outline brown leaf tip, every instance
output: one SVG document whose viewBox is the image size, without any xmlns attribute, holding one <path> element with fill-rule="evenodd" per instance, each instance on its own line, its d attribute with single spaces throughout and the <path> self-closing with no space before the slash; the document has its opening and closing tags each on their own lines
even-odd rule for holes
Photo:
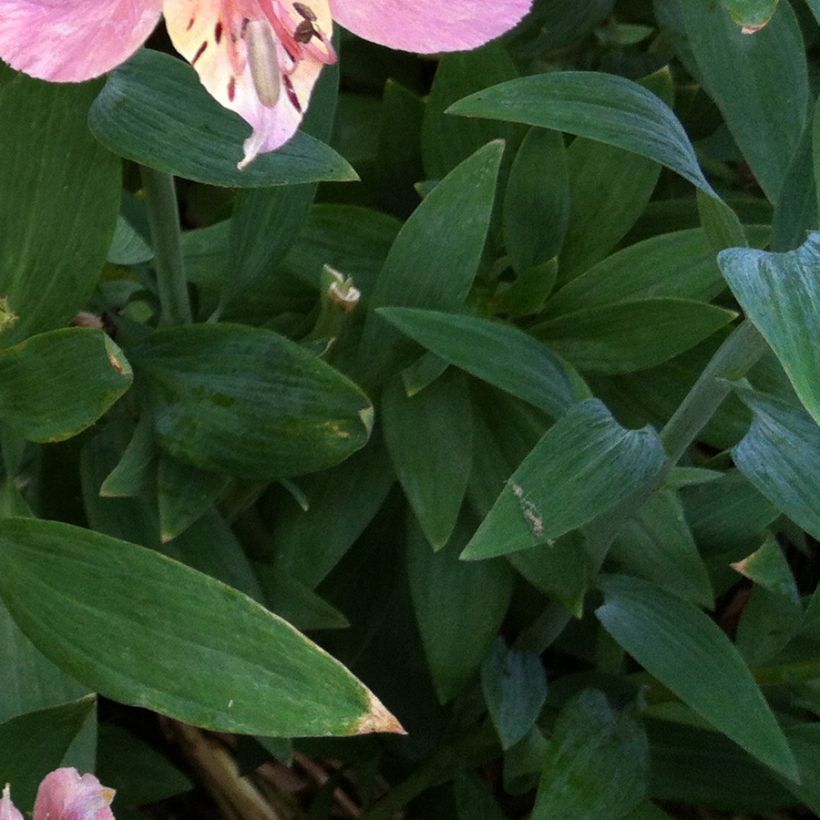
<svg viewBox="0 0 820 820">
<path fill-rule="evenodd" d="M 407 732 L 400 723 L 372 693 L 368 693 L 369 699 L 369 710 L 360 721 L 356 727 L 355 734 L 388 733 L 406 735 Z"/>
</svg>

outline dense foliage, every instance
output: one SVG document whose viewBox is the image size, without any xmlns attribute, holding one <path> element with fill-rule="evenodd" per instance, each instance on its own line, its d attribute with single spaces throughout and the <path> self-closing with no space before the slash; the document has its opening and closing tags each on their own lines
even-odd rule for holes
<svg viewBox="0 0 820 820">
<path fill-rule="evenodd" d="M 41 83 L 0 64 L 0 444 L 0 779 L 25 811 L 48 770 L 73 765 L 117 789 L 116 818 L 499 820 L 505 818 L 809 817 L 820 809 L 820 362 L 820 266 L 817 0 L 536 0 L 532 14 L 508 36 L 472 52 L 420 58 L 337 33 L 340 64 L 324 71 L 300 135 L 238 171 L 247 125 L 212 99 L 159 31 L 134 58 L 101 80 L 71 85 Z"/>
</svg>

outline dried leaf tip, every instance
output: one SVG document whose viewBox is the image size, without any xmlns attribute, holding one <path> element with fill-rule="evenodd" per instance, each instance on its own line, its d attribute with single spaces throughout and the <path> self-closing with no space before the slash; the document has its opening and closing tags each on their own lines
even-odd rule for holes
<svg viewBox="0 0 820 820">
<path fill-rule="evenodd" d="M 356 726 L 355 734 L 388 733 L 406 735 L 407 732 L 400 723 L 372 693 L 368 693 L 370 703 L 369 710 Z"/>
</svg>

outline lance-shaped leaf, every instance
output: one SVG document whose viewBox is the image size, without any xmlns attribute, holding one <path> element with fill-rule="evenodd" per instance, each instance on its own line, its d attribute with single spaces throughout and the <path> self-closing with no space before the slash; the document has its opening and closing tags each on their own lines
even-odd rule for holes
<svg viewBox="0 0 820 820">
<path fill-rule="evenodd" d="M 204 470 L 264 481 L 325 469 L 343 460 L 368 442 L 374 412 L 368 398 L 350 380 L 299 345 L 271 331 L 238 325 L 208 324 L 169 329 L 154 334 L 133 350 L 133 359 L 144 379 L 158 443 L 176 459 Z"/>
<path fill-rule="evenodd" d="M 783 551 L 773 535 L 767 534 L 763 543 L 757 550 L 742 560 L 731 565 L 734 569 L 764 589 L 777 595 L 784 596 L 793 602 L 799 602 L 800 598 L 796 582 Z M 798 607 L 801 614 L 803 610 Z"/>
<path fill-rule="evenodd" d="M 46 774 L 60 765 L 67 751 L 96 705 L 96 699 L 92 694 L 75 701 L 27 713 L 0 724 L 0 782 L 13 784 L 13 800 L 21 806 L 30 807 L 33 803 L 39 782 Z"/>
<path fill-rule="evenodd" d="M 555 818 L 621 818 L 646 796 L 649 767 L 649 751 L 646 733 L 634 716 L 614 711 L 601 691 L 587 689 L 562 708 L 547 753 L 532 820 L 551 820 Z"/>
<path fill-rule="evenodd" d="M 64 325 L 82 308 L 94 289 L 113 235 L 120 201 L 121 172 L 119 159 L 102 147 L 87 130 L 86 113 L 99 88 L 99 82 L 76 85 L 58 85 L 37 81 L 20 74 L 3 83 L 7 70 L 0 65 L 0 122 L 4 123 L 0 135 L 0 191 L 0 290 L 17 322 L 2 327 L 4 344 L 11 344 L 39 332 Z"/>
<path fill-rule="evenodd" d="M 655 431 L 648 427 L 641 430 L 628 430 L 618 424 L 603 403 L 597 400 L 587 400 L 573 408 L 546 433 L 511 477 L 462 555 L 463 559 L 481 559 L 547 543 L 591 520 L 634 492 L 647 488 L 657 479 L 665 459 L 663 448 Z"/>
<path fill-rule="evenodd" d="M 288 624 L 240 592 L 149 549 L 63 523 L 11 518 L 0 521 L 0 596 L 27 637 L 56 664 L 93 689 L 117 701 L 148 708 L 186 722 L 219 731 L 281 736 L 344 735 L 376 731 L 400 731 L 397 721 L 347 669 Z"/>
<path fill-rule="evenodd" d="M 753 419 L 747 435 L 732 450 L 733 459 L 741 472 L 778 508 L 815 537 L 820 537 L 820 427 L 800 408 L 747 388 L 736 387 L 735 391 L 753 412 Z"/>
<path fill-rule="evenodd" d="M 699 609 L 652 584 L 636 578 L 612 575 L 600 580 L 606 601 L 596 611 L 596 615 L 611 636 L 650 673 L 707 721 L 764 763 L 792 780 L 798 780 L 797 764 L 782 731 L 741 656 L 724 632 Z"/>
<path fill-rule="evenodd" d="M 820 337 L 820 233 L 815 232 L 796 250 L 783 254 L 740 248 L 723 251 L 718 258 L 718 263 L 735 296 L 747 315 L 766 339 L 779 359 L 799 397 L 815 420 L 820 424 L 820 346 L 817 342 Z"/>
<path fill-rule="evenodd" d="M 477 377 L 530 403 L 558 418 L 573 404 L 583 389 L 580 379 L 545 346 L 516 327 L 471 316 L 408 308 L 383 308 L 376 311 L 407 335 L 441 358 Z"/>
<path fill-rule="evenodd" d="M 243 188 L 255 188 L 322 181 L 350 181 L 358 178 L 350 165 L 332 149 L 304 133 L 300 133 L 285 146 L 275 152 L 261 155 L 245 170 L 239 171 L 236 166 L 242 158 L 242 143 L 249 135 L 249 126 L 235 114 L 217 104 L 207 93 L 190 66 L 168 55 L 152 50 L 143 50 L 109 75 L 107 83 L 89 111 L 88 123 L 95 136 L 109 149 L 123 157 L 162 171 L 207 184 Z"/>
<path fill-rule="evenodd" d="M 91 329 L 69 328 L 36 335 L 14 347 L 0 350 L 0 414 L 5 422 L 26 439 L 38 442 L 60 441 L 74 436 L 92 424 L 110 408 L 130 387 L 132 380 L 131 368 L 121 351 L 104 332 Z"/>
<path fill-rule="evenodd" d="M 670 108 L 654 94 L 637 83 L 619 76 L 595 72 L 560 71 L 540 74 L 509 81 L 471 95 L 450 107 L 449 113 L 468 116 L 509 121 L 558 130 L 606 143 L 644 156 L 672 169 L 708 194 L 716 196 L 699 167 L 694 150 L 683 127 Z"/>
</svg>

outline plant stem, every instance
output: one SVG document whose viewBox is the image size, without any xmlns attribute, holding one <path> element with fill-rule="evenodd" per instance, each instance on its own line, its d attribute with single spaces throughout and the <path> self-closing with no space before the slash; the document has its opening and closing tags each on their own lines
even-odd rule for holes
<svg viewBox="0 0 820 820">
<path fill-rule="evenodd" d="M 181 233 L 174 178 L 170 175 L 141 165 L 140 171 L 145 198 L 147 215 L 155 257 L 154 261 L 160 304 L 160 325 L 172 325 L 191 323 L 192 317 L 180 241 Z"/>
<path fill-rule="evenodd" d="M 740 379 L 754 366 L 768 348 L 766 342 L 751 322 L 745 320 L 737 327 L 718 350 L 660 433 L 667 457 L 665 464 L 653 484 L 627 499 L 602 515 L 585 527 L 585 534 L 594 574 L 599 571 L 613 542 L 626 522 L 637 514 L 643 505 L 656 490 L 662 486 L 673 468 L 717 410 L 732 388 L 728 381 Z M 518 636 L 515 647 L 540 653 L 546 650 L 562 631 L 572 616 L 567 611 L 560 612 L 554 603 L 550 603 L 529 627 Z"/>
</svg>

